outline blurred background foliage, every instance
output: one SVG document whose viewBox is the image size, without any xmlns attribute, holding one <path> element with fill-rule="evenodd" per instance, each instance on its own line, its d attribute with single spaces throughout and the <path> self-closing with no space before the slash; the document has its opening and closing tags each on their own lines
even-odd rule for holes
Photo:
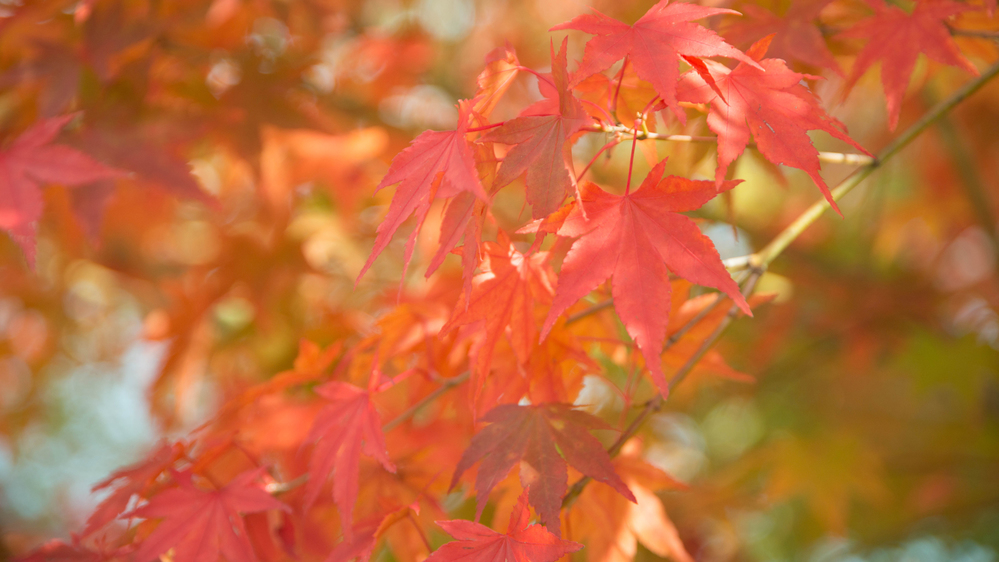
<svg viewBox="0 0 999 562">
<path fill-rule="evenodd" d="M 234 390 L 290 368 L 303 338 L 324 344 L 370 334 L 394 301 L 403 252 L 398 238 L 358 287 L 353 286 L 391 193 L 373 191 L 392 157 L 423 129 L 453 127 L 456 99 L 471 96 L 486 53 L 509 41 L 526 67 L 547 69 L 551 27 L 587 10 L 586 3 L 567 0 L 0 0 L 0 137 L 7 143 L 37 119 L 82 111 L 59 139 L 132 174 L 82 187 L 48 186 L 35 271 L 28 269 L 15 242 L 0 238 L 0 559 L 24 552 L 48 537 L 68 537 L 100 499 L 88 490 L 115 468 L 143 457 L 161 437 L 180 438 L 206 420 Z M 826 216 L 794 244 L 761 281 L 760 290 L 778 295 L 753 318 L 738 321 L 719 347 L 730 365 L 755 382 L 715 379 L 680 387 L 643 434 L 649 460 L 689 487 L 661 495 L 690 552 L 701 560 L 924 561 L 994 562 L 999 546 L 999 279 L 996 268 L 996 202 L 999 183 L 999 86 L 993 82 L 842 202 L 845 218 Z M 725 257 L 743 255 L 764 244 L 817 197 L 809 178 L 793 170 L 776 171 L 748 152 L 738 163 L 734 208 L 737 231 L 723 225 L 710 231 Z M 873 151 L 889 140 L 877 73 L 869 74 L 847 100 L 838 103 L 843 78 L 827 70 L 816 90 L 854 138 Z M 404 300 L 449 309 L 461 282 L 457 258 L 429 282 L 421 274 L 437 240 L 432 211 L 405 282 Z M 960 71 L 921 61 L 902 115 L 903 127 L 967 78 Z M 617 420 L 624 407 L 607 385 L 626 386 L 630 372 L 618 358 L 597 356 L 607 378 L 587 379 L 583 394 L 601 416 Z M 714 153 L 710 145 L 655 146 L 676 173 L 713 178 Z M 497 111 L 499 121 L 538 96 L 534 78 L 521 78 Z M 600 12 L 631 22 L 650 6 L 647 0 L 593 1 Z M 494 210 L 501 226 L 524 223 L 523 198 L 502 192 Z M 619 182 L 627 170 L 627 153 L 619 150 L 594 169 L 603 184 Z M 989 40 L 958 38 L 967 56 L 979 64 L 997 54 Z M 832 52 L 845 67 L 851 62 L 851 45 L 831 41 Z M 968 28 L 990 26 L 986 16 L 972 13 L 958 22 Z M 851 169 L 829 163 L 823 167 L 831 185 Z M 571 54 L 579 58 L 585 36 L 570 34 Z M 600 147 L 582 142 L 574 150 L 586 160 Z M 726 17 L 710 23 L 724 32 L 736 19 Z M 688 134 L 706 130 L 702 118 L 687 125 Z M 706 214 L 726 218 L 720 202 Z M 657 558 L 639 546 L 639 559 Z M 778 12 L 786 3 L 762 2 Z"/>
</svg>

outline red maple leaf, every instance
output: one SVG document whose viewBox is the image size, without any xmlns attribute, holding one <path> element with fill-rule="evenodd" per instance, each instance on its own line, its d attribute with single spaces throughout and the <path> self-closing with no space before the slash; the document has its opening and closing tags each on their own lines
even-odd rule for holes
<svg viewBox="0 0 999 562">
<path fill-rule="evenodd" d="M 579 16 L 565 23 L 552 27 L 550 31 L 572 29 L 598 36 L 587 42 L 577 76 L 581 78 L 603 71 L 626 55 L 641 79 L 651 83 L 665 104 L 673 109 L 682 122 L 686 118 L 677 104 L 676 85 L 679 75 L 678 64 L 682 56 L 697 69 L 700 65 L 699 57 L 723 56 L 736 59 L 751 65 L 757 64 L 740 51 L 728 44 L 714 32 L 692 21 L 720 14 L 739 14 L 733 10 L 705 7 L 683 2 L 670 4 L 668 0 L 661 0 L 631 26 L 597 12 Z"/>
<path fill-rule="evenodd" d="M 482 461 L 477 473 L 475 487 L 477 494 L 477 518 L 482 513 L 490 492 L 518 461 L 523 461 L 520 474 L 522 483 L 530 488 L 529 501 L 539 513 L 542 523 L 560 536 L 559 514 L 563 495 L 567 489 L 568 476 L 566 462 L 584 474 L 613 488 L 632 502 L 635 498 L 615 472 L 609 456 L 600 443 L 589 434 L 589 430 L 612 429 L 601 420 L 568 404 L 549 403 L 534 406 L 500 405 L 486 413 L 480 420 L 491 424 L 477 433 L 459 461 L 451 484 L 452 488 L 463 473 L 478 461 Z"/>
<path fill-rule="evenodd" d="M 575 542 L 562 540 L 542 525 L 529 525 L 530 515 L 527 503 L 529 490 L 525 488 L 512 512 L 507 533 L 501 534 L 481 524 L 465 520 L 437 521 L 437 524 L 457 540 L 443 545 L 427 558 L 426 562 L 553 562 L 568 554 L 580 550 L 584 546 Z"/>
<path fill-rule="evenodd" d="M 528 201 L 532 206 L 532 215 L 536 218 L 544 217 L 558 209 L 565 197 L 574 190 L 575 184 L 569 138 L 589 122 L 581 103 L 570 93 L 566 65 L 567 37 L 563 41 L 557 56 L 552 45 L 552 85 L 557 97 L 557 106 L 547 100 L 528 108 L 521 116 L 508 121 L 502 126 L 489 132 L 481 138 L 481 142 L 496 142 L 515 146 L 505 155 L 494 184 L 496 188 L 506 185 L 524 173 Z"/>
<path fill-rule="evenodd" d="M 828 68 L 842 75 L 842 71 L 829 49 L 822 33 L 817 24 L 820 12 L 832 0 L 801 0 L 791 3 L 782 17 L 762 7 L 752 4 L 746 4 L 742 8 L 747 19 L 734 24 L 725 35 L 735 45 L 748 45 L 760 38 L 772 34 L 776 35 L 769 51 L 772 57 L 788 61 L 795 60 L 818 68 Z"/>
<path fill-rule="evenodd" d="M 169 489 L 153 497 L 149 502 L 126 515 L 147 518 L 164 518 L 157 528 L 140 545 L 134 556 L 135 562 L 150 562 L 171 548 L 175 549 L 174 559 L 192 562 L 217 562 L 221 554 L 230 562 L 252 562 L 256 560 L 241 514 L 289 508 L 253 483 L 263 472 L 263 468 L 242 473 L 221 489 L 212 491 L 200 489 L 191 482 L 190 474 L 177 474 L 178 487 Z"/>
<path fill-rule="evenodd" d="M 376 191 L 394 184 L 400 184 L 390 203 L 388 213 L 378 228 L 373 250 L 358 276 L 358 281 L 370 267 L 379 254 L 387 247 L 396 231 L 409 216 L 416 214 L 418 226 L 411 235 L 405 247 L 405 263 L 407 267 L 411 258 L 417 236 L 434 198 L 452 198 L 464 192 L 470 192 L 483 201 L 489 200 L 479 179 L 472 151 L 465 138 L 471 115 L 470 103 L 464 100 L 458 105 L 459 115 L 457 129 L 453 131 L 426 131 L 413 140 L 411 144 L 394 158 L 386 175 L 377 186 Z"/>
<path fill-rule="evenodd" d="M 851 88 L 865 71 L 877 61 L 881 61 L 881 78 L 887 101 L 890 128 L 894 130 L 898 122 L 902 101 L 919 53 L 923 53 L 937 62 L 962 68 L 975 76 L 980 75 L 974 65 L 963 56 L 954 41 L 944 20 L 969 9 L 969 6 L 943 0 L 934 2 L 919 1 L 911 15 L 896 6 L 889 6 L 879 0 L 870 0 L 876 11 L 875 15 L 856 24 L 839 35 L 848 38 L 868 38 L 869 42 L 857 56 L 847 83 L 847 91 Z"/>
<path fill-rule="evenodd" d="M 353 508 L 357 497 L 360 456 L 362 452 L 378 460 L 386 470 L 395 473 L 395 466 L 388 457 L 379 415 L 370 399 L 371 395 L 381 376 L 377 369 L 371 374 L 371 383 L 367 390 L 345 382 L 333 381 L 317 387 L 315 392 L 331 402 L 317 416 L 306 441 L 316 443 L 310 462 L 305 504 L 310 505 L 315 501 L 328 475 L 334 475 L 333 497 L 341 516 L 343 531 L 348 540 L 352 539 Z"/>
<path fill-rule="evenodd" d="M 22 249 L 29 264 L 34 266 L 36 224 L 42 213 L 43 202 L 40 187 L 44 184 L 54 183 L 69 186 L 78 186 L 99 180 L 124 175 L 121 171 L 104 166 L 83 153 L 67 146 L 50 144 L 66 124 L 77 115 L 73 114 L 39 121 L 12 142 L 8 148 L 0 151 L 0 228 L 7 230 Z"/>
<path fill-rule="evenodd" d="M 468 193 L 462 193 L 448 202 L 441 223 L 438 249 L 428 265 L 426 278 L 430 277 L 443 263 L 448 254 L 456 248 L 459 242 L 463 242 L 461 253 L 463 269 L 463 294 L 467 295 L 471 291 L 474 272 L 479 263 L 479 255 L 483 223 L 487 211 L 484 203 Z"/>
<path fill-rule="evenodd" d="M 104 500 L 97 507 L 88 519 L 81 535 L 85 537 L 99 530 L 112 521 L 125 510 L 132 496 L 143 493 L 157 477 L 168 468 L 183 453 L 183 447 L 179 444 L 162 443 L 154 452 L 141 462 L 121 469 L 115 472 L 108 478 L 92 487 L 92 492 L 110 488 L 117 483 L 118 487 Z"/>
<path fill-rule="evenodd" d="M 811 177 L 834 209 L 838 208 L 819 172 L 818 153 L 807 134 L 807 130 L 822 130 L 867 154 L 866 150 L 845 134 L 842 124 L 825 113 L 812 93 L 799 82 L 806 78 L 818 78 L 791 71 L 782 59 L 763 59 L 773 34 L 755 43 L 747 53 L 759 62 L 759 67 L 741 63 L 733 70 L 711 61 L 706 64 L 717 85 L 725 95 L 724 100 L 696 73 L 686 73 L 678 89 L 678 100 L 711 104 L 707 120 L 709 128 L 718 135 L 718 163 L 715 174 L 716 184 L 720 186 L 730 164 L 744 151 L 752 135 L 760 153 L 770 161 L 803 170 Z"/>
<path fill-rule="evenodd" d="M 666 161 L 662 160 L 651 170 L 639 189 L 621 196 L 609 194 L 593 183 L 586 183 L 581 190 L 580 206 L 575 206 L 558 229 L 558 236 L 579 237 L 573 244 L 563 262 L 553 303 L 542 330 L 543 339 L 563 312 L 607 279 L 613 277 L 612 293 L 615 310 L 642 353 L 653 379 L 664 395 L 668 394 L 668 386 L 659 361 L 670 313 L 670 271 L 694 283 L 717 288 L 729 295 L 747 314 L 751 312 L 737 285 L 726 270 L 710 239 L 703 235 L 693 221 L 679 213 L 696 209 L 721 192 L 737 185 L 738 181 L 724 181 L 719 189 L 712 181 L 696 181 L 674 176 L 662 177 Z"/>
<path fill-rule="evenodd" d="M 521 364 L 527 361 L 537 334 L 535 315 L 535 304 L 548 302 L 554 292 L 553 282 L 554 274 L 548 265 L 549 253 L 543 252 L 525 255 L 516 250 L 501 230 L 500 243 L 488 242 L 484 244 L 481 266 L 482 273 L 475 277 L 470 297 L 463 295 L 448 323 L 440 329 L 443 334 L 458 326 L 482 324 L 484 339 L 476 355 L 475 375 L 479 381 L 487 374 L 490 368 L 493 349 L 509 328 L 508 336 L 513 350 Z M 472 383 L 477 395 L 482 388 L 481 381 Z"/>
</svg>

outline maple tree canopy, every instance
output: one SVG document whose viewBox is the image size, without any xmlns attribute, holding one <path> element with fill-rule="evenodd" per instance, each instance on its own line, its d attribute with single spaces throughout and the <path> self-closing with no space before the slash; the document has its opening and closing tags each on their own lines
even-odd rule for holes
<svg viewBox="0 0 999 562">
<path fill-rule="evenodd" d="M 999 554 L 999 82 L 999 28 L 995 0 L 605 1 L 403 0 L 0 0 L 0 562 L 507 562 L 996 560 Z"/>
</svg>

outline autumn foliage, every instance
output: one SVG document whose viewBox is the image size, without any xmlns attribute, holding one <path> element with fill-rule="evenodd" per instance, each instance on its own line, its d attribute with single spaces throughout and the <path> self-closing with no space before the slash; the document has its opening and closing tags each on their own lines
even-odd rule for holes
<svg viewBox="0 0 999 562">
<path fill-rule="evenodd" d="M 428 561 L 508 562 L 791 559 L 832 546 L 863 552 L 927 533 L 999 549 L 994 507 L 999 501 L 999 274 L 996 270 L 999 157 L 999 29 L 994 2 L 845 0 L 597 2 L 586 11 L 571 3 L 475 1 L 39 0 L 0 3 L 0 329 L 0 500 L 14 498 L 15 468 L 72 424 L 71 369 L 93 367 L 84 380 L 139 386 L 138 399 L 105 415 L 125 426 L 147 418 L 154 434 L 128 452 L 132 463 L 92 481 L 93 500 L 61 498 L 45 517 L 0 505 L 0 558 L 137 562 Z M 144 383 L 125 362 L 140 349 L 152 349 Z M 94 436 L 72 433 L 73 447 Z"/>
</svg>

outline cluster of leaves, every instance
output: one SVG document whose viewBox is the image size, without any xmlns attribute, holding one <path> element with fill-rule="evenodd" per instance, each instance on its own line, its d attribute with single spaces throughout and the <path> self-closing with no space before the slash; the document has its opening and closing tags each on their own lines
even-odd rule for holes
<svg viewBox="0 0 999 562">
<path fill-rule="evenodd" d="M 908 10 L 874 0 L 866 7 L 842 0 L 795 3 L 782 17 L 747 2 L 741 11 L 666 0 L 642 7 L 631 25 L 593 10 L 549 29 L 572 32 L 528 66 L 511 44 L 490 51 L 469 95 L 457 101 L 455 129 L 410 135 L 377 125 L 399 90 L 415 88 L 435 63 L 428 37 L 408 28 L 392 34 L 360 28 L 364 5 L 333 9 L 320 2 L 93 0 L 73 3 L 50 0 L 18 6 L 0 22 L 0 54 L 7 62 L 2 79 L 24 111 L 4 117 L 12 132 L 0 155 L 0 226 L 10 234 L 1 289 L 33 310 L 38 337 L 10 342 L 11 361 L 39 372 L 61 352 L 59 340 L 118 354 L 127 341 L 104 342 L 97 327 L 119 311 L 94 311 L 86 292 L 95 279 L 141 303 L 145 338 L 165 342 L 166 356 L 154 382 L 151 405 L 165 429 L 188 432 L 96 486 L 107 495 L 72 540 L 25 550 L 29 560 L 284 560 L 364 561 L 386 548 L 396 560 L 506 560 L 551 562 L 575 552 L 591 561 L 631 560 L 639 548 L 683 562 L 706 556 L 702 522 L 736 500 L 719 491 L 701 493 L 700 513 L 678 529 L 658 493 L 687 487 L 650 462 L 654 433 L 641 426 L 690 374 L 684 389 L 715 389 L 718 379 L 750 380 L 710 347 L 732 320 L 774 297 L 751 294 L 767 265 L 750 259 L 726 263 L 700 226 L 724 213 L 711 200 L 737 191 L 736 162 L 749 148 L 774 172 L 781 166 L 802 170 L 838 212 L 809 131 L 822 131 L 859 163 L 879 164 L 826 109 L 813 88 L 824 70 L 850 91 L 880 61 L 888 130 L 903 122 L 903 102 L 919 53 L 972 77 L 979 72 L 954 41 L 951 25 L 959 13 L 994 27 L 993 7 L 922 0 Z M 879 464 L 846 436 L 776 441 L 746 463 L 749 472 L 779 461 L 766 492 L 780 500 L 804 495 L 827 530 L 843 532 L 850 494 L 877 499 Z M 801 476 L 827 458 L 860 475 L 843 489 L 817 490 Z M 39 413 L 21 405 L 0 417 L 0 432 L 15 436 Z M 221 399 L 207 419 L 194 413 L 202 388 L 211 383 Z M 846 77 L 827 43 L 831 22 L 853 65 Z M 705 129 L 713 134 L 698 155 L 691 144 L 661 156 L 665 143 L 689 141 Z M 407 269 L 413 259 L 426 263 L 426 284 L 408 282 Z M 366 261 L 353 242 L 359 232 L 375 239 Z M 586 36 L 580 61 L 570 61 L 571 41 Z M 867 326 L 863 342 L 893 338 Z M 729 218 L 752 212 L 727 199 Z M 316 57 L 321 48 L 337 53 L 335 65 Z M 786 334 L 793 316 L 774 314 Z M 193 158 L 200 184 L 187 170 Z"/>
</svg>

